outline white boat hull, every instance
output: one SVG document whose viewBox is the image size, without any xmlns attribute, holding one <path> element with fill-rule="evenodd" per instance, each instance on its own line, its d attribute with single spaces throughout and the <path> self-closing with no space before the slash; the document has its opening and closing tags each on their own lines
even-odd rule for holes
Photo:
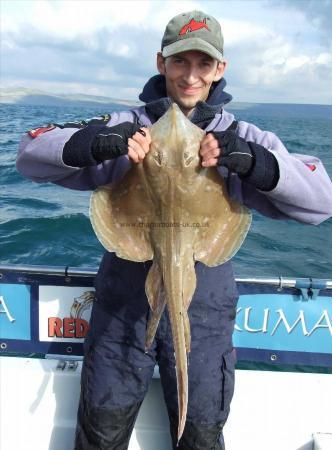
<svg viewBox="0 0 332 450">
<path fill-rule="evenodd" d="M 322 374 L 236 370 L 236 388 L 230 416 L 225 428 L 225 438 L 228 450 L 313 450 L 313 434 L 318 433 L 328 433 L 332 431 L 331 418 L 332 375 Z M 68 362 L 64 369 L 57 369 L 58 361 L 45 359 L 2 357 L 0 361 L 1 396 L 0 411 L 0 450 L 71 450 L 73 446 L 79 393 L 81 361 L 75 370 L 70 369 Z M 129 450 L 170 450 L 171 446 L 168 428 L 168 420 L 159 378 L 154 378 L 140 412 L 130 443 Z M 325 434 L 325 440 L 321 439 L 320 450 L 331 450 L 331 440 Z"/>
</svg>

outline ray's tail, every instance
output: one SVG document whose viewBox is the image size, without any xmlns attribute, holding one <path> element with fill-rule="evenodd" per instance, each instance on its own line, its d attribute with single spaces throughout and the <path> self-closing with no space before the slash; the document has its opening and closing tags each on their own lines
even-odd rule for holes
<svg viewBox="0 0 332 450">
<path fill-rule="evenodd" d="M 187 318 L 186 302 L 183 301 L 183 282 L 182 278 L 183 274 L 180 266 L 176 265 L 174 261 L 166 264 L 163 271 L 164 284 L 168 310 L 172 333 L 175 354 L 178 397 L 178 442 L 183 434 L 186 421 L 188 398 L 188 366 L 187 362 L 189 342 L 186 342 L 186 330 L 188 322 Z"/>
<path fill-rule="evenodd" d="M 153 341 L 158 325 L 166 304 L 167 304 L 172 333 L 176 364 L 176 372 L 178 396 L 178 414 L 179 418 L 178 427 L 178 442 L 183 434 L 186 421 L 188 398 L 188 366 L 187 361 L 190 348 L 190 326 L 187 311 L 193 292 L 195 283 L 189 283 L 190 287 L 183 283 L 183 271 L 180 265 L 175 264 L 172 259 L 165 259 L 162 269 L 156 261 L 154 261 L 146 279 L 146 292 L 151 310 L 151 315 L 148 323 L 145 346 L 147 352 Z M 188 276 L 187 281 L 192 277 Z"/>
</svg>

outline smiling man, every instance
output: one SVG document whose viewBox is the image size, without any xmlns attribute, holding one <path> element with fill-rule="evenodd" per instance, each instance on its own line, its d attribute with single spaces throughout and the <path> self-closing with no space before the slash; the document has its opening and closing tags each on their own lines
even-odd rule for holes
<svg viewBox="0 0 332 450">
<path fill-rule="evenodd" d="M 176 102 L 191 121 L 206 131 L 200 150 L 203 166 L 215 166 L 227 184 L 231 197 L 267 216 L 277 219 L 292 219 L 311 224 L 318 224 L 332 215 L 332 198 L 331 183 L 321 162 L 316 157 L 289 154 L 281 142 L 273 133 L 262 131 L 250 123 L 235 120 L 233 115 L 225 111 L 224 106 L 232 97 L 225 92 L 223 42 L 220 26 L 216 19 L 200 11 L 192 11 L 175 16 L 167 25 L 157 59 L 158 74 L 147 82 L 140 96 L 144 106 L 84 122 L 42 127 L 23 136 L 17 161 L 18 171 L 36 182 L 52 182 L 73 189 L 88 190 L 120 179 L 132 164 L 141 162 L 149 151 L 151 139 L 148 128 L 166 112 L 172 102 Z M 232 339 L 238 294 L 230 262 L 210 268 L 198 262 L 196 266 L 197 287 L 189 309 L 192 337 L 189 365 L 189 395 L 187 421 L 183 435 L 177 447 L 177 391 L 174 354 L 169 320 L 166 313 L 162 316 L 151 351 L 144 353 L 145 339 L 149 308 L 144 288 L 150 263 L 136 263 L 120 259 L 113 253 L 105 253 L 95 280 L 96 300 L 93 304 L 89 335 L 86 339 L 75 450 L 123 450 L 127 448 L 136 417 L 153 375 L 154 365 L 158 363 L 164 395 L 169 415 L 173 447 L 179 450 L 220 450 L 225 448 L 222 431 L 228 416 L 234 388 L 234 354 Z"/>
<path fill-rule="evenodd" d="M 191 50 L 164 58 L 163 53 L 158 53 L 157 58 L 157 66 L 160 73 L 165 76 L 166 84 L 166 89 L 169 97 L 178 104 L 185 115 L 189 116 L 193 111 L 198 101 L 207 101 L 212 83 L 218 81 L 222 78 L 225 68 L 225 61 L 221 62 L 202 52 Z"/>
</svg>

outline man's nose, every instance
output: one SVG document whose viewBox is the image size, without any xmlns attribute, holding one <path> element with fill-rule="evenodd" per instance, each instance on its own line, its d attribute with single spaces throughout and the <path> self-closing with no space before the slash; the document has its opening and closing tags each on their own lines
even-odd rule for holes
<svg viewBox="0 0 332 450">
<path fill-rule="evenodd" d="M 197 68 L 194 66 L 188 66 L 187 69 L 184 74 L 184 78 L 188 84 L 192 84 L 196 81 L 197 81 L 199 77 Z"/>
</svg>

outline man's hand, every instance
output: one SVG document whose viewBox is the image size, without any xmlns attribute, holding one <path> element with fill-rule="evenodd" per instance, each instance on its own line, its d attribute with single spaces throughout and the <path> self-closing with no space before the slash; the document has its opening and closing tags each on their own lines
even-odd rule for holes
<svg viewBox="0 0 332 450">
<path fill-rule="evenodd" d="M 228 130 L 229 131 L 208 133 L 203 139 L 201 143 L 200 154 L 202 157 L 202 166 L 205 167 L 218 166 L 222 165 L 226 167 L 231 171 L 238 173 L 240 175 L 244 175 L 248 174 L 252 167 L 254 159 L 249 144 L 242 138 L 238 137 L 234 131 Z"/>
<path fill-rule="evenodd" d="M 91 149 L 92 155 L 96 161 L 101 162 L 107 160 L 116 158 L 119 156 L 127 154 L 136 163 L 141 162 L 149 150 L 151 139 L 149 131 L 147 128 L 142 128 L 135 124 L 128 122 L 123 123 L 112 127 L 104 127 L 102 131 L 96 135 L 92 143 Z"/>
<path fill-rule="evenodd" d="M 97 165 L 107 160 L 114 159 L 122 155 L 128 155 L 131 160 L 136 163 L 141 162 L 149 150 L 151 139 L 148 128 L 142 128 L 135 123 L 125 122 L 111 127 L 96 125 L 89 125 L 74 133 L 65 145 L 63 149 L 62 159 L 65 164 L 69 166 L 82 168 Z"/>
<path fill-rule="evenodd" d="M 151 142 L 151 138 L 150 134 L 149 129 L 145 128 L 140 128 L 132 137 L 128 139 L 128 155 L 131 160 L 136 163 L 142 162 L 146 155 L 149 151 Z"/>
</svg>

